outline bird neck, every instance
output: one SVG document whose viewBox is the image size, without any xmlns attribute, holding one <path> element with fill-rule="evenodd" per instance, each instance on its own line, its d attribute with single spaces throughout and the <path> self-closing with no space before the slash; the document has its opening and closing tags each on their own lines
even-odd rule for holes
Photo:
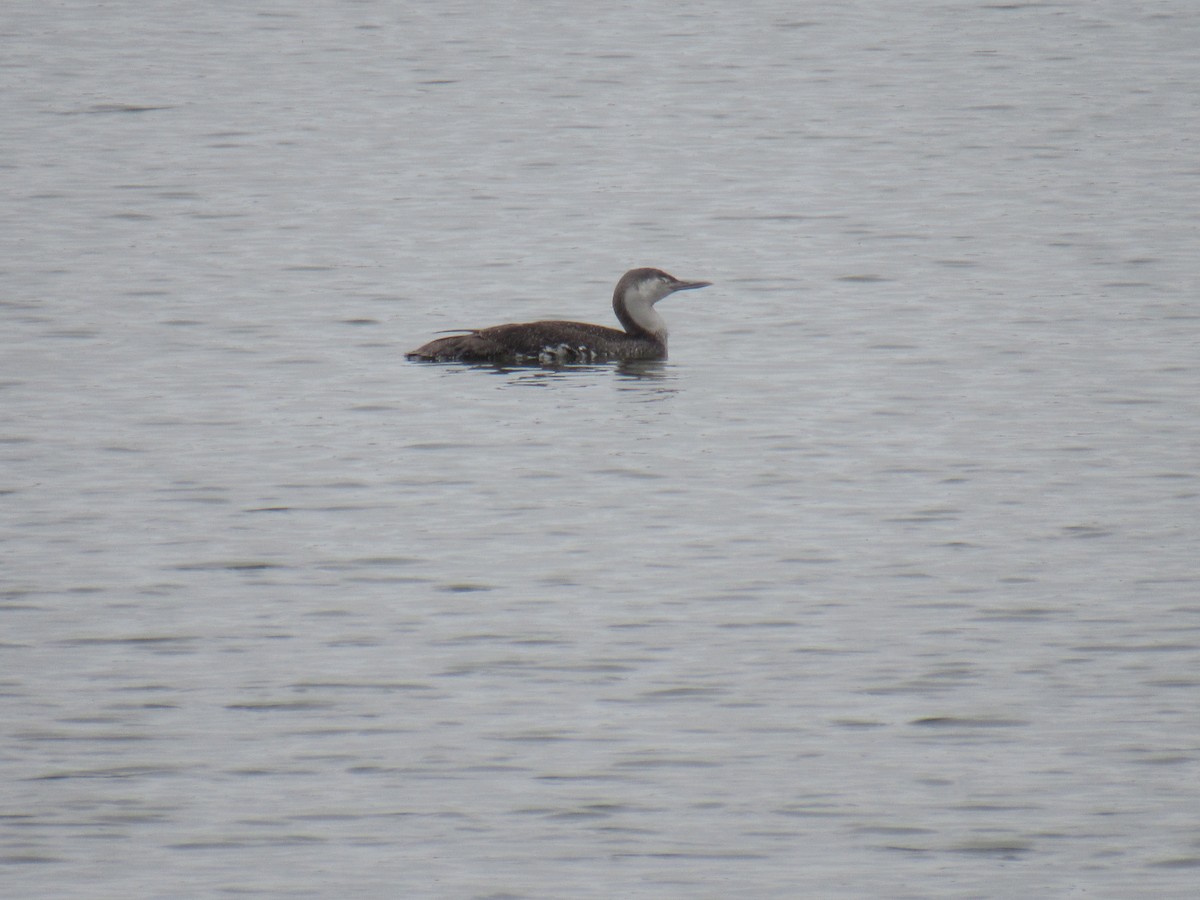
<svg viewBox="0 0 1200 900">
<path fill-rule="evenodd" d="M 614 293 L 613 306 L 616 316 L 628 334 L 632 336 L 646 336 L 665 343 L 667 339 L 667 326 L 665 320 L 654 308 L 654 302 L 659 298 L 653 297 L 635 287 Z"/>
</svg>

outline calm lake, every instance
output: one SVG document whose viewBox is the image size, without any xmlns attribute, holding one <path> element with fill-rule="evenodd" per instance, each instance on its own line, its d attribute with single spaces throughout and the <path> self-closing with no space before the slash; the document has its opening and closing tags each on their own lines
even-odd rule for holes
<svg viewBox="0 0 1200 900">
<path fill-rule="evenodd" d="M 17 1 L 0 10 L 4 204 L 0 216 L 0 894 L 23 897 L 833 898 L 1194 897 L 1200 866 L 1200 10 L 1190 0 L 1026 2 L 470 3 Z M 666 363 L 513 369 L 408 363 L 402 355 L 443 330 L 556 317 L 612 325 L 611 287 L 635 265 L 715 284 L 662 301 L 672 349 Z"/>
</svg>

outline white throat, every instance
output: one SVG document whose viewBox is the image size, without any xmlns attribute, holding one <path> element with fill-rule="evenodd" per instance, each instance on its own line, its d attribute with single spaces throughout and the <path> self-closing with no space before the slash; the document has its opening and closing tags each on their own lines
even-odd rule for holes
<svg viewBox="0 0 1200 900">
<path fill-rule="evenodd" d="M 640 283 L 625 292 L 623 299 L 625 309 L 632 321 L 639 327 L 665 342 L 668 334 L 666 322 L 654 307 L 655 303 L 671 291 L 665 290 L 662 283 L 654 280 L 648 280 Z"/>
</svg>

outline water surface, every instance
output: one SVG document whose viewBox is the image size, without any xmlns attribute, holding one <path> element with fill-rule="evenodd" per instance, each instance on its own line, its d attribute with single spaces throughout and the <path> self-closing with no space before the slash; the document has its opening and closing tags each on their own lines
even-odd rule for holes
<svg viewBox="0 0 1200 900">
<path fill-rule="evenodd" d="M 1197 14 L 1188 3 L 724 4 L 510 8 L 279 2 L 255 4 L 20 4 L 6 9 L 0 389 L 0 583 L 4 885 L 13 896 L 698 897 L 1190 897 L 1200 860 L 1200 571 L 1196 565 L 1198 489 Z M 672 359 L 656 366 L 513 370 L 408 364 L 401 355 L 440 329 L 552 317 L 608 323 L 611 284 L 637 264 L 717 284 L 664 302 Z"/>
</svg>

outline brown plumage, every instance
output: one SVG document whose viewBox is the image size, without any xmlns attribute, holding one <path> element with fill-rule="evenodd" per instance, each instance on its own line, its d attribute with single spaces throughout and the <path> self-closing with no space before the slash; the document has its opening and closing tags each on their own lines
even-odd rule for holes
<svg viewBox="0 0 1200 900">
<path fill-rule="evenodd" d="M 406 354 L 409 359 L 420 361 L 559 365 L 617 360 L 662 359 L 667 357 L 667 331 L 665 322 L 653 307 L 662 298 L 678 291 L 705 287 L 709 282 L 685 282 L 656 269 L 642 268 L 628 271 L 617 284 L 613 297 L 614 312 L 625 330 L 584 323 L 554 320 L 500 325 L 436 339 Z"/>
</svg>

